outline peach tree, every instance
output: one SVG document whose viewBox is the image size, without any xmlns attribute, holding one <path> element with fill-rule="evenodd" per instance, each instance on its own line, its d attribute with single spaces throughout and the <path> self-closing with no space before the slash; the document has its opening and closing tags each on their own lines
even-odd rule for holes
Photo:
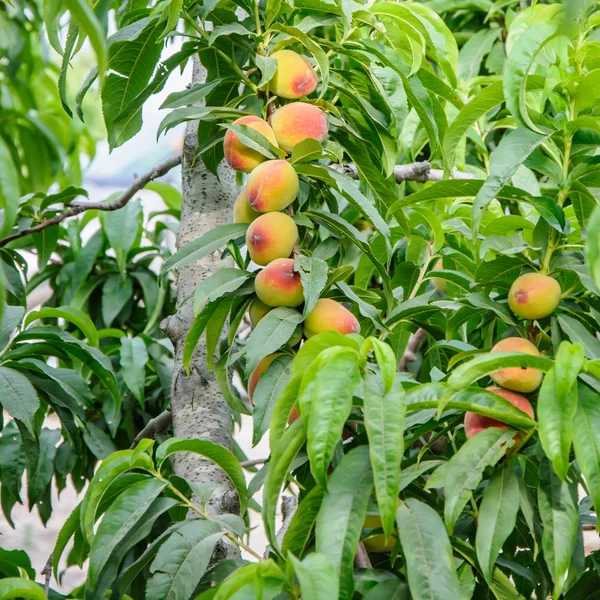
<svg viewBox="0 0 600 600">
<path fill-rule="evenodd" d="M 81 502 L 62 528 L 52 557 L 56 577 L 62 561 L 87 567 L 87 580 L 69 598 L 191 599 L 516 599 L 593 600 L 600 589 L 599 553 L 585 551 L 584 531 L 596 529 L 600 490 L 600 217 L 599 122 L 600 12 L 595 1 L 445 0 L 393 2 L 242 0 L 99 3 L 44 1 L 44 19 L 50 43 L 63 57 L 58 91 L 66 112 L 83 116 L 85 95 L 98 86 L 110 147 L 123 145 L 141 129 L 143 105 L 177 67 L 193 62 L 193 83 L 167 97 L 159 135 L 185 122 L 184 151 L 139 179 L 132 191 L 102 203 L 78 201 L 74 192 L 12 202 L 0 177 L 4 235 L 6 348 L 0 357 L 4 408 L 10 416 L 0 442 L 0 459 L 17 448 L 35 485 L 35 447 L 47 412 L 60 414 L 63 444 L 73 449 L 71 472 L 89 481 Z M 97 256 L 114 249 L 92 272 L 105 284 L 113 269 L 133 290 L 117 313 L 108 297 L 103 311 L 81 290 L 74 309 L 67 273 L 53 279 L 54 305 L 28 316 L 14 310 L 27 294 L 16 287 L 21 239 L 56 230 L 65 219 L 105 211 Z M 172 191 L 156 186 L 171 209 L 158 216 L 181 216 L 176 252 L 143 224 L 132 195 L 181 161 L 183 198 L 174 204 Z M 74 99 L 67 94 L 68 64 L 87 37 L 98 61 Z M 0 563 L 2 597 L 44 598 L 39 587 Z M 74 438 L 89 439 L 94 426 L 117 449 L 98 465 L 87 450 L 84 469 Z M 231 433 L 251 423 L 253 445 L 268 437 L 270 455 L 249 461 Z M 265 551 L 253 547 L 249 511 L 259 514 L 269 544 Z M 20 492 L 11 461 L 2 459 L 2 508 L 6 490 Z M 165 413 L 164 370 L 172 363 L 170 406 Z M 152 247 L 151 261 L 136 262 L 144 234 Z M 162 63 L 161 50 L 181 36 L 185 41 Z M 68 244 L 82 232 L 73 225 L 60 253 L 69 261 Z M 51 463 L 43 471 L 47 487 L 59 465 Z M 161 263 L 160 290 L 151 262 Z M 79 414 L 69 396 L 87 403 Z M 58 442 L 44 433 L 50 454 Z M 43 239 L 37 253 L 50 256 Z M 101 409 L 90 390 L 103 397 Z"/>
</svg>

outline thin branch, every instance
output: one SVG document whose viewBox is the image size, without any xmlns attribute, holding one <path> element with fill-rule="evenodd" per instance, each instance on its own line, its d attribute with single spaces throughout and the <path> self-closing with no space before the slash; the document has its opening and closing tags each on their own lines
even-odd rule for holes
<svg viewBox="0 0 600 600">
<path fill-rule="evenodd" d="M 360 542 L 357 548 L 357 551 L 354 559 L 354 563 L 355 567 L 360 568 L 372 568 L 372 565 L 364 544 L 364 543 Z"/>
<path fill-rule="evenodd" d="M 252 467 L 258 465 L 263 464 L 269 459 L 265 458 L 260 458 L 256 459 L 253 459 L 241 462 L 240 465 L 243 468 Z"/>
<path fill-rule="evenodd" d="M 398 367 L 398 372 L 407 372 L 408 365 L 416 360 L 418 351 L 421 344 L 426 335 L 426 331 L 420 327 L 415 333 L 411 335 L 408 342 L 405 350 Z"/>
<path fill-rule="evenodd" d="M 431 165 L 428 161 L 416 162 L 403 165 L 395 165 L 394 172 L 397 184 L 406 181 L 426 182 L 429 181 L 442 181 L 444 177 L 444 171 L 440 169 L 433 169 Z M 330 165 L 335 170 L 341 172 L 355 179 L 359 177 L 358 171 L 355 165 L 351 163 L 346 165 Z M 451 176 L 452 179 L 475 179 L 474 175 L 453 169 Z"/>
<path fill-rule="evenodd" d="M 4 246 L 10 242 L 20 238 L 43 230 L 59 223 L 68 218 L 75 216 L 92 209 L 104 211 L 112 211 L 117 210 L 123 207 L 140 191 L 151 181 L 164 175 L 181 163 L 181 154 L 177 154 L 162 162 L 140 177 L 136 178 L 130 187 L 115 199 L 108 202 L 87 202 L 75 200 L 69 204 L 70 208 L 50 219 L 43 221 L 37 225 L 8 236 L 0 240 L 0 247 Z"/>
<path fill-rule="evenodd" d="M 170 408 L 151 420 L 147 424 L 137 435 L 133 441 L 130 449 L 135 449 L 142 439 L 153 439 L 158 435 L 167 432 L 169 427 L 172 423 L 172 414 Z"/>
<path fill-rule="evenodd" d="M 48 596 L 50 588 L 50 583 L 52 574 L 53 556 L 51 553 L 44 567 L 41 571 L 40 574 L 45 577 L 44 590 L 45 595 Z"/>
</svg>

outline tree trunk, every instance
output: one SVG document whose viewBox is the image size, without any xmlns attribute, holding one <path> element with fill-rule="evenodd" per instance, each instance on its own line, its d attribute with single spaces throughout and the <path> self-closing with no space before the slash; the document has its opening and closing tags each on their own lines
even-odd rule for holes
<svg viewBox="0 0 600 600">
<path fill-rule="evenodd" d="M 224 266 L 224 261 L 220 260 L 220 251 L 179 269 L 177 279 L 178 313 L 164 320 L 161 326 L 174 344 L 175 358 L 171 390 L 171 407 L 175 437 L 207 440 L 232 450 L 232 413 L 221 394 L 213 372 L 208 372 L 205 342 L 199 343 L 193 355 L 189 378 L 182 364 L 184 343 L 194 319 L 191 299 L 181 306 L 184 300 L 193 294 L 195 287 L 203 280 Z M 198 143 L 198 122 L 190 122 L 186 130 L 182 166 L 182 206 L 180 227 L 177 239 L 177 249 L 211 230 L 230 221 L 232 205 L 237 194 L 234 172 L 226 166 L 219 167 L 220 182 L 198 159 L 193 165 L 194 153 Z M 227 476 L 213 463 L 194 454 L 180 453 L 175 456 L 174 468 L 177 475 L 201 486 L 212 485 L 216 487 L 208 506 L 209 513 L 216 515 L 226 513 L 239 513 L 239 501 Z M 192 83 L 199 83 L 205 79 L 206 73 L 196 58 L 194 65 Z"/>
</svg>

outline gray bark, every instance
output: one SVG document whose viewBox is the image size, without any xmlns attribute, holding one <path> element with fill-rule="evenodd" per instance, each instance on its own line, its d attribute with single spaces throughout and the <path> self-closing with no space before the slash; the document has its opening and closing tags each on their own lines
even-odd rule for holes
<svg viewBox="0 0 600 600">
<path fill-rule="evenodd" d="M 194 319 L 191 301 L 180 304 L 192 294 L 199 283 L 224 266 L 226 261 L 220 260 L 220 252 L 216 252 L 203 259 L 181 268 L 177 276 L 178 313 L 164 320 L 161 326 L 174 343 L 175 359 L 171 390 L 171 408 L 175 437 L 207 440 L 232 450 L 232 414 L 221 394 L 213 372 L 208 371 L 205 343 L 201 341 L 193 354 L 189 378 L 183 366 L 182 361 L 185 339 Z M 182 165 L 182 207 L 180 229 L 177 238 L 177 249 L 216 227 L 230 222 L 233 203 L 238 192 L 234 172 L 225 165 L 219 171 L 220 181 L 208 171 L 200 160 L 193 161 L 197 139 L 198 123 L 193 121 L 186 129 Z M 207 508 L 210 514 L 239 513 L 239 502 L 229 479 L 215 464 L 191 453 L 180 453 L 175 456 L 174 468 L 177 475 L 197 484 L 217 486 Z M 197 60 L 194 65 L 192 83 L 203 82 L 206 73 Z"/>
</svg>

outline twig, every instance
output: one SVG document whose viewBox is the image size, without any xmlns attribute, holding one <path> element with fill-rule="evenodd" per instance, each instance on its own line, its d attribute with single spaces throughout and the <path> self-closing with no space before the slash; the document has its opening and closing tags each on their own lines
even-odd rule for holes
<svg viewBox="0 0 600 600">
<path fill-rule="evenodd" d="M 440 169 L 433 169 L 431 165 L 428 161 L 424 161 L 401 165 L 395 165 L 394 172 L 397 184 L 406 181 L 426 182 L 429 181 L 442 181 L 444 176 L 444 171 Z M 351 163 L 346 165 L 331 165 L 332 169 L 345 174 L 355 179 L 359 177 L 358 171 L 355 165 Z M 451 176 L 452 179 L 475 179 L 474 175 L 453 169 Z"/>
<path fill-rule="evenodd" d="M 166 433 L 169 427 L 172 423 L 172 414 L 170 408 L 151 420 L 147 424 L 137 435 L 134 439 L 130 449 L 135 449 L 142 439 L 151 439 L 160 434 Z"/>
<path fill-rule="evenodd" d="M 240 465 L 243 468 L 245 468 L 263 464 L 267 461 L 267 458 L 259 458 L 257 459 L 253 459 L 241 462 Z"/>
<path fill-rule="evenodd" d="M 181 163 L 181 154 L 177 154 L 162 162 L 140 177 L 138 177 L 128 189 L 123 192 L 120 196 L 109 202 L 92 202 L 74 201 L 69 204 L 70 208 L 50 219 L 43 221 L 37 225 L 8 236 L 0 240 L 0 247 L 4 246 L 10 242 L 20 238 L 43 230 L 59 223 L 66 219 L 77 215 L 92 209 L 104 211 L 112 211 L 117 210 L 125 206 L 134 196 L 138 192 L 144 188 L 149 182 L 162 176 Z"/>
<path fill-rule="evenodd" d="M 418 351 L 421 344 L 426 335 L 426 331 L 420 327 L 415 333 L 411 335 L 408 342 L 405 350 L 398 367 L 398 372 L 407 372 L 407 366 L 416 360 Z"/>
<path fill-rule="evenodd" d="M 52 573 L 53 557 L 51 553 L 44 567 L 41 572 L 41 575 L 45 577 L 44 590 L 45 595 L 48 596 L 50 588 L 50 584 Z"/>
<path fill-rule="evenodd" d="M 364 544 L 364 543 L 360 542 L 357 548 L 357 551 L 354 560 L 354 564 L 356 568 L 372 568 L 372 565 Z"/>
</svg>

